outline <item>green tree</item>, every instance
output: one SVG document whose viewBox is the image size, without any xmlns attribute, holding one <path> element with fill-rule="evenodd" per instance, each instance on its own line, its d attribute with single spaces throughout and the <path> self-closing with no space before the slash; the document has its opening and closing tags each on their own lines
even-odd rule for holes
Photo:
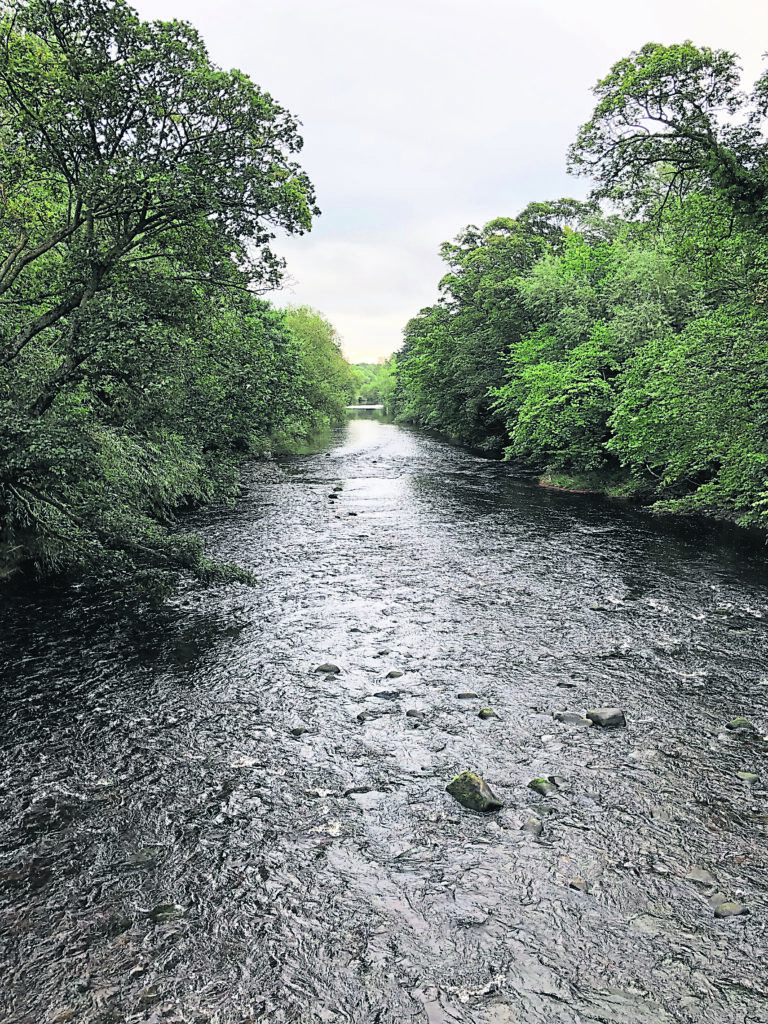
<svg viewBox="0 0 768 1024">
<path fill-rule="evenodd" d="M 336 330 L 318 311 L 306 306 L 288 308 L 285 312 L 285 323 L 298 345 L 304 373 L 303 389 L 308 405 L 313 411 L 313 427 L 317 428 L 324 423 L 339 423 L 344 420 L 346 407 L 353 401 L 356 381 L 353 369 L 346 361 L 341 351 L 341 342 Z"/>
<path fill-rule="evenodd" d="M 591 119 L 580 130 L 569 156 L 570 170 L 591 175 L 598 184 L 594 195 L 620 200 L 636 211 L 659 212 L 671 198 L 714 188 L 732 209 L 764 222 L 768 192 L 768 151 L 760 125 L 768 107 L 768 73 L 762 77 L 749 98 L 741 92 L 737 57 L 732 53 L 686 43 L 669 46 L 650 43 L 616 63 L 594 89 L 598 102 Z"/>
<path fill-rule="evenodd" d="M 203 557 L 198 540 L 167 532 L 162 525 L 180 503 L 233 492 L 235 459 L 255 450 L 272 428 L 267 408 L 307 416 L 312 406 L 300 392 L 300 352 L 282 323 L 249 293 L 279 281 L 281 264 L 268 247 L 276 229 L 302 233 L 317 211 L 311 184 L 291 157 L 302 147 L 295 119 L 239 71 L 225 72 L 212 65 L 200 36 L 188 23 L 142 22 L 122 0 L 31 0 L 9 4 L 0 26 L 1 157 L 0 257 L 0 511 L 6 572 L 15 550 L 34 558 L 41 569 L 85 565 L 93 576 L 169 585 L 180 570 L 208 579 L 238 576 L 238 571 L 215 566 Z"/>
</svg>

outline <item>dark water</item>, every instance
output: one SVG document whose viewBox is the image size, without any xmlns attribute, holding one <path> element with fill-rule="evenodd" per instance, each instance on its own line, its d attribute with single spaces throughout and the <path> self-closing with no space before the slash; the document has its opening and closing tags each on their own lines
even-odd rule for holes
<svg viewBox="0 0 768 1024">
<path fill-rule="evenodd" d="M 6 1022 L 319 1022 L 535 1024 L 768 1022 L 768 769 L 763 739 L 722 728 L 738 714 L 768 733 L 768 587 L 764 549 L 728 545 L 694 527 L 670 529 L 619 505 L 537 489 L 501 464 L 483 462 L 434 440 L 370 420 L 359 420 L 325 453 L 286 460 L 281 471 L 255 481 L 236 509 L 207 515 L 197 523 L 213 551 L 254 568 L 259 587 L 180 596 L 168 610 L 128 621 L 90 599 L 52 593 L 16 597 L 2 607 L 0 762 L 0 1019 Z M 464 810 L 445 793 L 446 784 L 465 767 L 479 771 L 506 804 L 490 817 Z M 624 707 L 627 729 L 570 728 L 552 719 L 553 711 Z M 749 907 L 750 916 L 717 921 L 707 900 L 714 890 L 684 878 L 693 866 L 709 870 L 720 893 Z M 560 776 L 560 791 L 544 800 L 526 787 L 534 776 Z M 538 840 L 519 828 L 533 814 L 544 824 Z M 342 667 L 335 679 L 313 671 L 326 660 Z M 483 705 L 497 710 L 498 719 L 479 720 Z"/>
</svg>

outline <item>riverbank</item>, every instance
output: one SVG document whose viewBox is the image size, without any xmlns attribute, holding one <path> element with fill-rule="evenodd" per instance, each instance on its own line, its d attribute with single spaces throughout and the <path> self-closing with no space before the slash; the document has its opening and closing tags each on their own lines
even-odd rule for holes
<svg viewBox="0 0 768 1024">
<path fill-rule="evenodd" d="M 742 523 L 737 515 L 708 513 L 701 508 L 687 509 L 679 507 L 679 502 L 656 499 L 651 481 L 638 480 L 620 472 L 594 472 L 580 474 L 548 471 L 536 477 L 538 484 L 543 488 L 575 494 L 601 495 L 609 499 L 627 503 L 657 518 L 678 521 L 682 524 L 699 524 L 702 529 L 717 532 L 724 536 L 730 534 L 732 539 L 764 544 L 768 543 L 768 527 Z"/>
</svg>

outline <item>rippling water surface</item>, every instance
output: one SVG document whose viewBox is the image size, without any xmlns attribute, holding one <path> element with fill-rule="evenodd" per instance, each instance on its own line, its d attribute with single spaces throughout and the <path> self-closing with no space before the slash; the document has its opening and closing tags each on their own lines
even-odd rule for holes
<svg viewBox="0 0 768 1024">
<path fill-rule="evenodd" d="M 6 1022 L 280 1022 L 577 1024 L 581 1022 L 747 1024 L 768 1021 L 768 744 L 767 586 L 763 548 L 735 546 L 692 526 L 670 528 L 621 505 L 537 488 L 502 464 L 488 463 L 423 435 L 362 418 L 338 433 L 329 451 L 286 460 L 265 476 L 256 473 L 238 507 L 193 521 L 215 553 L 253 568 L 258 587 L 182 594 L 167 610 L 126 621 L 108 606 L 64 592 L 16 593 L 3 604 L 0 646 L 0 1019 Z M 444 790 L 451 777 L 468 767 L 481 773 L 506 805 L 487 817 L 461 808 Z M 625 709 L 627 729 L 569 728 L 551 716 L 606 705 Z M 707 899 L 716 891 L 749 907 L 750 916 L 717 920 Z M 534 776 L 558 776 L 558 793 L 543 800 L 526 787 Z M 723 725 L 739 714 L 752 720 L 760 734 L 734 733 Z M 710 885 L 685 879 L 694 866 L 712 874 Z M 520 830 L 532 816 L 544 824 L 540 838 Z M 314 671 L 326 661 L 342 668 L 336 677 Z M 478 719 L 481 707 L 492 707 L 498 718 Z"/>
</svg>

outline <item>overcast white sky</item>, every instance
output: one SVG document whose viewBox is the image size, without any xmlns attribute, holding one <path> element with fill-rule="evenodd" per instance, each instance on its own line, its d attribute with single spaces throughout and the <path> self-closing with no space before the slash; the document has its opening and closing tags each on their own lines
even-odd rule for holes
<svg viewBox="0 0 768 1024">
<path fill-rule="evenodd" d="M 315 184 L 322 213 L 310 234 L 280 241 L 277 248 L 288 260 L 289 285 L 274 297 L 277 304 L 304 303 L 319 309 L 340 330 L 346 355 L 354 361 L 373 361 L 398 349 L 406 320 L 435 300 L 442 268 L 437 249 L 469 223 L 482 224 L 497 216 L 514 216 L 530 201 L 585 195 L 589 183 L 565 175 L 565 151 L 593 107 L 592 86 L 620 58 L 649 41 L 672 43 L 686 40 L 739 53 L 750 86 L 761 70 L 768 45 L 768 0 L 455 0 L 216 0 L 132 0 L 143 19 L 186 19 L 200 30 L 217 65 L 241 69 L 303 122 L 304 149 L 300 161 Z"/>
</svg>

